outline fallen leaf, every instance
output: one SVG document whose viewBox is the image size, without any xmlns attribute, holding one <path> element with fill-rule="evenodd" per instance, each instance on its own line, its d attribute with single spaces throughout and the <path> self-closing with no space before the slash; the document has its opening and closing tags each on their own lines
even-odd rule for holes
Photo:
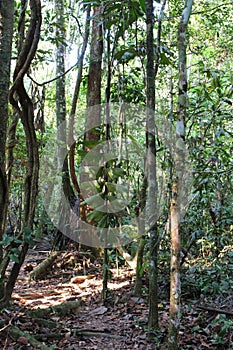
<svg viewBox="0 0 233 350">
<path fill-rule="evenodd" d="M 100 306 L 102 307 L 99 307 L 91 311 L 90 314 L 95 315 L 102 315 L 108 311 L 108 309 L 104 306 Z"/>
<path fill-rule="evenodd" d="M 26 345 L 28 344 L 28 339 L 26 337 L 22 336 L 20 336 L 17 340 L 17 342 L 21 344 Z"/>
</svg>

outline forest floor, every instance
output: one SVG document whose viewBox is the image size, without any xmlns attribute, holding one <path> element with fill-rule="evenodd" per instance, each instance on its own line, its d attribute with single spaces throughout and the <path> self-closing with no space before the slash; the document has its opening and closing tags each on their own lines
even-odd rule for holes
<svg viewBox="0 0 233 350">
<path fill-rule="evenodd" d="M 147 325 L 148 315 L 148 305 L 147 301 L 148 283 L 147 279 L 144 280 L 143 297 L 139 298 L 134 297 L 133 293 L 135 276 L 132 270 L 124 266 L 118 269 L 111 269 L 111 279 L 108 284 L 110 296 L 104 306 L 101 299 L 102 281 L 102 266 L 96 262 L 90 262 L 89 258 L 78 252 L 62 253 L 44 279 L 36 282 L 29 279 L 29 271 L 46 258 L 49 252 L 30 250 L 19 277 L 13 296 L 13 303 L 7 308 L 3 310 L 1 315 L 2 323 L 0 331 L 0 348 L 9 350 L 58 349 L 62 350 L 91 349 L 105 350 L 110 349 L 140 349 L 144 350 L 157 349 L 166 350 L 166 346 L 169 315 L 168 287 L 166 283 L 161 283 L 159 301 L 159 332 L 153 335 L 153 340 L 149 342 Z M 202 296 L 195 298 L 190 295 L 182 298 L 182 318 L 180 330 L 180 349 L 225 349 L 233 349 L 232 321 L 233 316 L 214 311 L 198 309 L 200 305 L 208 305 L 220 309 L 225 306 L 225 310 L 232 311 L 233 298 L 224 299 L 220 296 L 206 299 Z M 50 310 L 45 314 L 32 314 L 35 309 Z M 58 313 L 54 305 L 66 305 Z M 17 332 L 12 332 L 13 328 Z"/>
</svg>

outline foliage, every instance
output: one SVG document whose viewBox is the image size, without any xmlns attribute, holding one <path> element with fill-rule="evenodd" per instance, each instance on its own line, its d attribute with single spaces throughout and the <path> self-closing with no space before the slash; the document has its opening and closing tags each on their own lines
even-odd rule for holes
<svg viewBox="0 0 233 350">
<path fill-rule="evenodd" d="M 232 206 L 233 196 L 232 117 L 233 109 L 232 38 L 233 32 L 231 7 L 228 3 L 203 0 L 195 3 L 189 28 L 187 42 L 188 65 L 187 70 L 188 79 L 186 132 L 185 136 L 192 168 L 193 183 L 189 191 L 189 205 L 181 222 L 183 295 L 196 297 L 222 295 L 227 296 L 232 293 L 233 246 L 232 235 L 233 223 Z M 106 82 L 110 71 L 111 103 L 127 103 L 144 107 L 146 103 L 146 84 L 145 73 L 147 64 L 146 51 L 145 19 L 146 5 L 145 0 L 116 1 L 102 0 L 103 15 L 98 24 L 103 27 L 104 53 L 102 79 L 102 102 L 106 101 Z M 55 49 L 60 42 L 66 45 L 66 95 L 67 111 L 70 111 L 78 67 L 77 63 L 82 44 L 85 23 L 83 14 L 89 4 L 93 7 L 100 5 L 100 1 L 65 1 L 65 25 L 61 29 L 67 40 L 55 35 L 57 27 L 57 15 L 51 2 L 43 1 L 43 20 L 40 43 L 28 77 L 25 77 L 25 86 L 33 102 L 34 111 L 43 113 L 43 128 L 36 130 L 41 154 L 56 127 L 55 114 L 56 107 L 55 74 Z M 129 223 L 131 218 L 135 219 L 135 209 L 139 204 L 139 195 L 143 182 L 142 158 L 140 147 L 145 149 L 146 141 L 144 130 L 145 126 L 140 116 L 135 113 L 133 127 L 124 128 L 127 123 L 127 114 L 122 129 L 116 122 L 111 125 L 111 138 L 117 138 L 123 133 L 134 146 L 139 148 L 137 160 L 128 162 L 124 160 L 120 161 L 114 157 L 108 160 L 100 167 L 92 184 L 94 193 L 83 201 L 82 205 L 91 208 L 86 218 L 94 225 L 101 228 L 115 227 Z M 18 262 L 19 251 L 23 241 L 32 246 L 34 238 L 53 233 L 54 227 L 43 206 L 43 198 L 38 198 L 33 230 L 22 226 L 22 217 L 25 208 L 23 186 L 26 178 L 27 148 L 23 126 L 20 121 L 17 126 L 15 143 L 13 147 L 14 159 L 10 183 L 9 206 L 5 232 L 0 243 L 4 251 L 8 251 L 11 261 Z M 175 126 L 177 116 L 178 92 L 178 82 L 177 28 L 184 1 L 169 1 L 162 19 L 161 40 L 154 43 L 154 58 L 158 59 L 158 72 L 156 80 L 156 105 L 155 110 L 157 126 L 159 130 L 159 116 L 164 116 Z M 158 222 L 159 242 L 159 255 L 158 259 L 159 283 L 166 286 L 169 282 L 169 267 L 170 245 L 168 232 L 169 222 L 169 211 L 173 165 L 168 147 L 163 145 L 163 140 L 158 131 L 156 138 L 157 148 L 156 159 L 165 179 L 164 198 L 160 203 Z M 85 123 L 85 110 L 88 85 L 89 46 L 85 60 L 76 116 L 79 129 L 75 149 L 75 172 L 79 179 L 82 161 L 88 153 L 87 148 L 97 147 L 98 143 L 85 140 L 82 133 Z M 232 322 L 224 316 L 220 316 L 214 320 L 221 329 L 214 341 L 216 346 L 223 344 L 224 338 L 232 328 Z M 17 0 L 15 4 L 13 58 L 18 57 L 18 29 L 21 13 L 21 2 Z M 149 266 L 149 240 L 146 232 L 146 243 L 143 263 L 140 270 L 140 276 L 148 276 Z M 125 247 L 132 257 L 136 256 L 139 241 L 135 240 Z M 105 116 L 102 116 L 103 126 L 97 130 L 100 135 L 100 143 L 106 138 Z M 108 259 L 112 267 L 118 259 L 115 249 L 108 251 Z M 155 17 L 154 32 L 157 33 L 158 25 L 159 2 L 155 2 Z M 127 192 L 126 186 L 130 183 L 131 201 L 125 205 L 123 193 Z M 30 22 L 29 13 L 27 8 L 25 27 L 27 31 Z M 9 108 L 10 113 L 9 126 L 14 118 L 13 110 Z M 112 206 L 113 211 L 105 210 L 106 205 Z M 213 330 L 215 326 L 212 322 L 208 331 Z M 126 229 L 123 233 L 127 239 L 129 234 Z M 144 295 L 149 291 L 144 285 Z M 124 259 L 119 256 L 120 266 Z M 18 238 L 20 230 L 24 235 Z"/>
</svg>

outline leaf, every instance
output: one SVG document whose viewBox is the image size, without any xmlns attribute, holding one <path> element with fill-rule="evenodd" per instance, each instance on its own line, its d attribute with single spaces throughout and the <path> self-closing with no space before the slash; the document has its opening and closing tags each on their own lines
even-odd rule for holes
<svg viewBox="0 0 233 350">
<path fill-rule="evenodd" d="M 4 238 L 0 243 L 0 245 L 7 246 L 8 245 L 14 240 L 13 237 L 5 235 L 4 235 L 3 239 Z"/>
<path fill-rule="evenodd" d="M 145 0 L 139 0 L 141 7 L 144 13 L 146 13 L 146 4 Z"/>
<path fill-rule="evenodd" d="M 122 194 L 123 193 L 127 194 L 129 190 L 128 186 L 127 185 L 117 184 L 116 183 L 116 188 L 117 192 L 118 192 Z"/>
<path fill-rule="evenodd" d="M 121 177 L 125 175 L 125 170 L 120 168 L 113 168 L 111 169 L 113 173 L 116 177 Z"/>
<path fill-rule="evenodd" d="M 164 52 L 163 51 L 160 55 L 160 63 L 163 65 L 173 65 L 173 62 L 168 58 Z"/>
<path fill-rule="evenodd" d="M 115 193 L 116 191 L 116 184 L 111 182 L 105 182 L 105 186 L 107 186 L 108 191 L 112 193 Z"/>
<path fill-rule="evenodd" d="M 128 62 L 130 60 L 134 58 L 138 55 L 137 51 L 133 48 L 131 47 L 127 47 L 129 48 L 125 48 L 119 51 L 115 54 L 115 58 L 119 61 L 124 61 Z"/>
<path fill-rule="evenodd" d="M 98 227 L 103 228 L 107 228 L 108 226 L 108 215 L 104 215 L 100 221 L 98 223 Z"/>
<path fill-rule="evenodd" d="M 132 135 L 128 134 L 127 133 L 127 137 L 132 141 L 134 148 L 135 152 L 136 150 L 137 152 L 140 156 L 144 155 L 144 153 L 145 153 L 143 148 L 142 146 Z"/>
<path fill-rule="evenodd" d="M 11 251 L 14 255 L 18 256 L 20 252 L 18 248 L 12 248 Z"/>
<path fill-rule="evenodd" d="M 105 213 L 97 210 L 93 210 L 93 212 L 92 212 L 87 215 L 87 219 L 90 220 L 91 220 L 98 222 L 101 218 L 102 220 L 103 215 L 105 215 Z"/>
<path fill-rule="evenodd" d="M 10 254 L 10 258 L 13 262 L 18 263 L 19 263 L 19 259 L 16 255 L 12 254 Z"/>
<path fill-rule="evenodd" d="M 86 200 L 82 202 L 82 205 L 87 204 L 95 208 L 99 207 L 99 206 L 103 205 L 103 200 L 100 195 L 99 193 L 94 195 L 89 197 L 90 198 L 84 199 Z"/>
<path fill-rule="evenodd" d="M 110 202 L 110 206 L 109 207 L 110 211 L 114 213 L 122 211 L 126 207 L 127 203 L 127 201 L 126 200 L 116 199 L 114 201 Z"/>
<path fill-rule="evenodd" d="M 26 236 L 31 234 L 31 228 L 27 227 L 24 227 L 23 230 L 23 234 L 26 235 Z"/>
<path fill-rule="evenodd" d="M 90 314 L 95 315 L 101 315 L 105 314 L 108 310 L 107 307 L 103 306 L 101 306 L 91 311 Z"/>
<path fill-rule="evenodd" d="M 34 243 L 33 237 L 32 236 L 32 232 L 31 228 L 27 227 L 24 227 L 23 230 L 23 238 L 25 242 L 29 244 L 29 246 L 31 246 L 32 247 Z"/>
<path fill-rule="evenodd" d="M 23 345 L 28 345 L 28 339 L 26 337 L 22 336 L 20 336 L 17 340 L 17 342 Z"/>
</svg>

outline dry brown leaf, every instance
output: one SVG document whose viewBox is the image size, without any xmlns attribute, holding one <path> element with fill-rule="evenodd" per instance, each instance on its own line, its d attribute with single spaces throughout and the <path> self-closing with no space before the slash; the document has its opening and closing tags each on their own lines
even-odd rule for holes
<svg viewBox="0 0 233 350">
<path fill-rule="evenodd" d="M 94 275 L 89 275 L 85 276 L 76 276 L 71 279 L 71 283 L 81 283 L 87 280 L 87 279 L 91 279 L 95 277 Z"/>
<path fill-rule="evenodd" d="M 26 337 L 22 336 L 20 336 L 17 340 L 17 342 L 21 344 L 26 345 L 28 344 L 28 339 Z"/>
<path fill-rule="evenodd" d="M 90 314 L 95 315 L 102 315 L 108 311 L 108 309 L 104 306 L 100 306 L 102 307 L 99 307 L 91 311 Z"/>
</svg>

